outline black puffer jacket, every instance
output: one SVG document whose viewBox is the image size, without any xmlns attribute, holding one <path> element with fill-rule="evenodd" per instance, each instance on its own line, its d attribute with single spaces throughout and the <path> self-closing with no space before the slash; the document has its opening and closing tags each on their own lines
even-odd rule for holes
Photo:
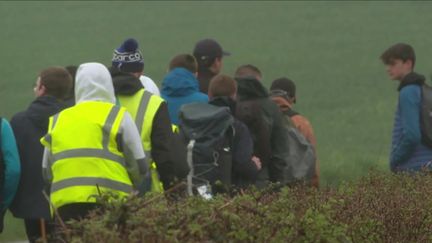
<svg viewBox="0 0 432 243">
<path fill-rule="evenodd" d="M 43 147 L 39 141 L 47 132 L 49 121 L 49 117 L 61 111 L 65 107 L 62 103 L 52 96 L 41 96 L 31 103 L 27 110 L 14 115 L 11 121 L 11 125 L 17 142 L 21 163 L 21 176 L 19 186 L 15 198 L 10 207 L 11 211 L 15 217 L 27 219 L 36 219 L 41 218 L 50 219 L 50 214 L 49 205 L 42 193 L 45 185 L 42 176 L 42 167 Z"/>
<path fill-rule="evenodd" d="M 254 154 L 261 159 L 262 164 L 262 168 L 258 175 L 257 184 L 258 187 L 265 187 L 269 182 L 279 182 L 283 181 L 283 170 L 286 165 L 285 159 L 288 147 L 287 140 L 288 131 L 284 125 L 284 118 L 280 112 L 278 107 L 269 98 L 268 92 L 261 82 L 253 78 L 237 78 L 238 89 L 237 93 L 238 97 L 236 117 L 247 125 L 252 135 L 254 142 Z"/>
</svg>

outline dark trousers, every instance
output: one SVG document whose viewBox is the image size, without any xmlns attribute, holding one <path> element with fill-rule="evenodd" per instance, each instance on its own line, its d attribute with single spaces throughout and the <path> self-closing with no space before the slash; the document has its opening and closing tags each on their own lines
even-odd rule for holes
<svg viewBox="0 0 432 243">
<path fill-rule="evenodd" d="M 95 203 L 71 203 L 73 204 L 69 204 L 59 207 L 57 211 L 61 219 L 65 222 L 74 219 L 74 220 L 78 220 L 87 216 L 89 212 L 93 210 L 98 208 L 100 205 Z"/>
<path fill-rule="evenodd" d="M 38 239 L 42 237 L 42 223 L 40 219 L 24 219 L 25 228 L 27 236 L 28 239 L 30 243 L 34 243 Z M 51 234 L 53 230 L 53 226 L 51 221 L 45 220 L 44 221 L 45 229 L 46 235 L 47 235 Z"/>
<path fill-rule="evenodd" d="M 59 238 L 61 239 L 64 230 L 62 226 L 58 220 L 58 216 L 59 216 L 64 223 L 71 220 L 79 220 L 86 217 L 89 213 L 91 211 L 98 208 L 101 205 L 94 203 L 71 203 L 73 204 L 69 204 L 59 207 L 57 210 L 58 215 L 54 217 L 56 221 L 55 228 L 56 239 Z M 56 243 L 59 240 L 55 240 Z"/>
</svg>

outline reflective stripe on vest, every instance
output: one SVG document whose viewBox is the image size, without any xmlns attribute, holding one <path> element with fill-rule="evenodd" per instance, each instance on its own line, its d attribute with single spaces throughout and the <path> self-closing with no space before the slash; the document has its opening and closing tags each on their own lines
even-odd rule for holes
<svg viewBox="0 0 432 243">
<path fill-rule="evenodd" d="M 135 123 L 137 126 L 140 135 L 141 134 L 143 133 L 143 127 L 144 119 L 147 109 L 150 100 L 152 95 L 150 92 L 146 91 L 144 91 L 139 104 L 135 119 Z M 151 149 L 146 149 L 144 146 L 144 151 L 147 159 L 149 160 L 147 161 L 153 161 L 151 153 Z"/>
<path fill-rule="evenodd" d="M 177 125 L 173 124 L 170 126 L 172 127 L 172 131 L 174 134 L 178 134 L 179 132 L 179 127 Z"/>
<path fill-rule="evenodd" d="M 104 150 L 96 149 L 74 149 L 58 153 L 52 156 L 53 160 L 56 161 L 69 158 L 90 157 L 94 157 L 106 159 L 117 162 L 124 166 L 125 166 L 125 162 L 123 157 L 117 155 L 112 153 L 105 149 Z"/>
<path fill-rule="evenodd" d="M 51 135 L 49 132 L 48 135 L 47 133 L 42 141 L 41 139 L 41 143 L 46 146 L 50 145 L 52 142 Z M 58 114 L 56 114 L 52 117 L 53 118 L 49 120 L 49 131 L 51 131 L 52 130 L 56 123 L 58 118 Z"/>
<path fill-rule="evenodd" d="M 108 103 L 91 101 L 84 102 L 73 107 L 65 110 L 50 119 L 49 134 L 43 138 L 43 144 L 49 147 L 52 153 L 53 162 L 50 166 L 53 172 L 53 182 L 51 188 L 51 201 L 56 208 L 66 204 L 80 202 L 95 202 L 96 199 L 90 196 L 96 195 L 100 192 L 113 192 L 121 196 L 125 196 L 131 192 L 133 188 L 129 176 L 125 167 L 125 160 L 122 152 L 118 151 L 116 139 L 120 125 L 124 115 L 125 109 Z M 82 133 L 76 132 L 79 127 L 83 129 Z M 90 147 L 81 147 L 86 144 Z M 83 121 L 80 120 L 81 115 Z"/>
<path fill-rule="evenodd" d="M 129 193 L 132 191 L 132 187 L 130 185 L 116 181 L 111 180 L 103 178 L 85 177 L 73 177 L 75 178 L 65 179 L 53 184 L 51 187 L 51 193 L 64 189 L 68 187 L 77 186 L 100 186 L 113 189 L 119 191 L 126 192 L 124 193 Z"/>
<path fill-rule="evenodd" d="M 113 153 L 108 150 L 109 141 L 110 137 L 110 133 L 112 129 L 113 124 L 117 117 L 121 108 L 117 106 L 113 106 L 109 113 L 102 129 L 103 133 L 102 141 L 103 149 L 86 148 L 74 149 L 68 150 L 54 154 L 52 156 L 54 162 L 60 160 L 69 158 L 90 157 L 95 157 L 109 160 L 114 161 L 119 163 L 123 166 L 125 166 L 124 158 Z M 58 118 L 58 114 L 53 117 L 52 128 L 53 129 L 55 125 Z M 51 137 L 49 136 L 50 142 L 51 144 Z"/>
<path fill-rule="evenodd" d="M 143 129 L 143 124 L 146 111 L 149 104 L 150 99 L 152 95 L 150 92 L 144 91 L 143 95 L 142 95 L 136 115 L 135 120 L 139 133 L 141 134 Z"/>
<path fill-rule="evenodd" d="M 147 159 L 151 161 L 152 187 L 151 185 L 152 191 L 156 191 L 160 192 L 164 190 L 161 183 L 156 169 L 156 165 L 152 157 L 151 150 L 151 137 L 153 122 L 156 113 L 163 101 L 163 99 L 143 89 L 132 96 L 118 96 L 121 105 L 127 108 L 128 112 L 132 115 L 142 139 L 144 151 Z"/>
<path fill-rule="evenodd" d="M 163 101 L 159 96 L 153 95 L 149 92 L 143 89 L 131 96 L 127 96 L 119 95 L 118 97 L 120 104 L 126 108 L 133 118 L 140 133 L 146 155 L 147 156 L 151 157 L 151 137 L 153 122 L 155 115 Z"/>
</svg>

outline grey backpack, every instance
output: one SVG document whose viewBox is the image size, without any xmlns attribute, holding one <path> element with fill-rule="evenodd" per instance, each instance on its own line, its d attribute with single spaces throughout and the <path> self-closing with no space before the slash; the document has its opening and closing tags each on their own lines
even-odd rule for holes
<svg viewBox="0 0 432 243">
<path fill-rule="evenodd" d="M 220 107 L 205 103 L 193 103 L 191 104 L 183 105 L 180 110 L 180 124 L 179 122 L 180 134 L 184 138 L 184 143 L 187 147 L 187 159 L 190 169 L 187 179 L 188 193 L 190 195 L 198 194 L 207 199 L 211 199 L 213 194 L 226 191 L 224 190 L 231 185 L 232 160 L 232 144 L 234 133 L 233 123 L 234 119 L 228 107 Z"/>
<path fill-rule="evenodd" d="M 424 83 L 421 87 L 421 120 L 420 122 L 422 139 L 422 143 L 427 146 L 431 148 L 432 148 L 432 87 Z"/>
<path fill-rule="evenodd" d="M 289 112 L 285 112 L 286 120 L 286 124 L 288 132 L 288 149 L 287 156 L 286 160 L 287 164 L 284 170 L 284 184 L 292 184 L 298 182 L 310 182 L 314 175 L 315 171 L 316 158 L 313 146 L 309 143 L 302 133 L 295 127 L 290 117 L 299 114 L 292 111 L 287 111 Z"/>
</svg>

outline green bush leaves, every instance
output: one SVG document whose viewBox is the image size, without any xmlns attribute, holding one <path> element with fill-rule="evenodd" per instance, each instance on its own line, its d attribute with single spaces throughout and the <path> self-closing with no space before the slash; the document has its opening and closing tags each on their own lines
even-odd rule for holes
<svg viewBox="0 0 432 243">
<path fill-rule="evenodd" d="M 251 190 L 234 196 L 220 195 L 211 200 L 206 200 L 196 197 L 172 200 L 160 195 L 150 195 L 140 198 L 134 196 L 125 201 L 114 200 L 106 195 L 99 200 L 103 203 L 102 209 L 94 212 L 88 218 L 78 222 L 69 222 L 67 233 L 58 236 L 69 242 L 234 242 L 424 242 L 432 240 L 432 175 L 428 174 L 409 175 L 381 174 L 373 171 L 369 175 L 354 183 L 346 183 L 337 188 L 316 189 L 300 186 L 285 188 L 277 192 L 270 190 L 263 191 Z"/>
</svg>

